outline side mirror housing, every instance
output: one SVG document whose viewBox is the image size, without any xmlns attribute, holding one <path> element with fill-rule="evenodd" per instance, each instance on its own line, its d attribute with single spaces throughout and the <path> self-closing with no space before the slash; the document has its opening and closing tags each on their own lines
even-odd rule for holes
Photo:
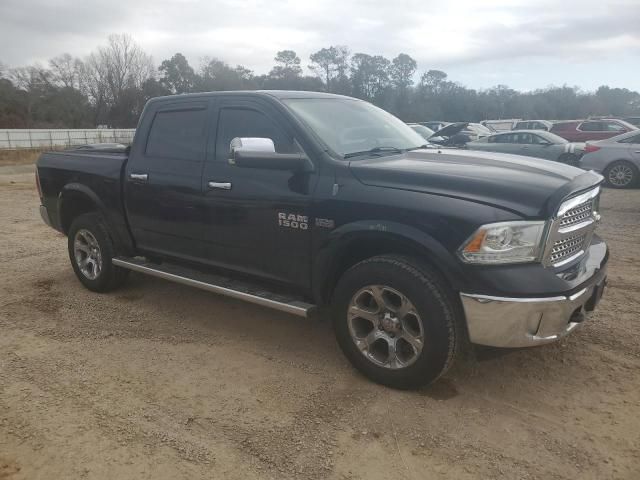
<svg viewBox="0 0 640 480">
<path fill-rule="evenodd" d="M 302 153 L 276 153 L 273 141 L 268 138 L 234 138 L 231 142 L 231 156 L 229 163 L 241 168 L 252 168 L 272 170 L 279 170 L 297 172 L 313 172 L 313 165 L 307 156 Z"/>
<path fill-rule="evenodd" d="M 247 137 L 234 137 L 230 143 L 230 150 L 232 153 L 237 150 L 241 150 L 259 152 L 267 152 L 274 153 L 276 152 L 273 140 L 269 138 Z"/>
</svg>

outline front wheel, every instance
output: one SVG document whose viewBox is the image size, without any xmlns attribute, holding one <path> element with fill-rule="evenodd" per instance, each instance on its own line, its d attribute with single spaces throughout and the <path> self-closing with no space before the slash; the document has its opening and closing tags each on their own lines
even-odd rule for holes
<svg viewBox="0 0 640 480">
<path fill-rule="evenodd" d="M 90 290 L 98 292 L 107 292 L 119 287 L 127 278 L 129 271 L 112 265 L 112 259 L 115 255 L 114 246 L 102 216 L 97 213 L 87 213 L 79 216 L 73 221 L 68 233 L 68 250 L 72 266 L 76 275 L 83 285 Z"/>
<path fill-rule="evenodd" d="M 333 305 L 333 320 L 336 337 L 343 352 L 355 367 L 365 375 L 378 383 L 397 388 L 413 388 L 433 382 L 448 370 L 453 362 L 459 343 L 459 324 L 449 288 L 435 271 L 406 257 L 386 255 L 371 258 L 357 264 L 346 272 L 336 286 Z"/>
</svg>

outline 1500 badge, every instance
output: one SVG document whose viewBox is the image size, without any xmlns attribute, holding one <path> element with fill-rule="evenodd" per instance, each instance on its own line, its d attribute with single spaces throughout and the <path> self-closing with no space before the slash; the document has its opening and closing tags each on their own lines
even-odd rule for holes
<svg viewBox="0 0 640 480">
<path fill-rule="evenodd" d="M 278 212 L 278 222 L 279 226 L 288 228 L 304 230 L 308 230 L 308 217 L 303 215 L 292 214 L 288 214 L 283 212 Z"/>
</svg>

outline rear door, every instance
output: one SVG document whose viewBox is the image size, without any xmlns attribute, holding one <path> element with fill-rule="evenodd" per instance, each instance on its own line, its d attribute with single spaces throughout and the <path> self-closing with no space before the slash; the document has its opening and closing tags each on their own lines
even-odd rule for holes
<svg viewBox="0 0 640 480">
<path fill-rule="evenodd" d="M 202 241 L 202 172 L 206 151 L 208 128 L 208 103 L 201 101 L 181 102 L 152 105 L 153 110 L 147 111 L 138 132 L 147 141 L 135 142 L 125 170 L 124 189 L 125 207 L 132 232 L 137 246 L 146 251 L 188 259 L 200 259 L 203 254 Z"/>
<path fill-rule="evenodd" d="M 317 178 L 316 173 L 294 173 L 287 171 L 237 167 L 229 163 L 231 139 L 238 137 L 272 138 L 277 153 L 299 152 L 300 148 L 285 117 L 266 101 L 253 98 L 234 97 L 215 101 L 207 159 L 202 180 L 205 206 L 203 236 L 207 260 L 212 264 L 306 287 L 310 281 L 311 211 L 311 192 Z"/>
<path fill-rule="evenodd" d="M 498 135 L 494 135 L 488 138 L 488 150 L 504 153 L 510 153 L 510 149 L 509 138 L 511 134 L 500 134 Z"/>
</svg>

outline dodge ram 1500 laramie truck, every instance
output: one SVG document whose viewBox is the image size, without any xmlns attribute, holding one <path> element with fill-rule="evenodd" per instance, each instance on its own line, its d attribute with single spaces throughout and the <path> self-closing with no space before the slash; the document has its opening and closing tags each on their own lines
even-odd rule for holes
<svg viewBox="0 0 640 480">
<path fill-rule="evenodd" d="M 473 343 L 501 347 L 535 346 L 554 341 L 576 329 L 598 302 L 605 286 L 608 248 L 595 233 L 602 176 L 565 165 L 520 156 L 434 148 L 398 118 L 362 100 L 313 92 L 259 91 L 204 93 L 155 98 L 147 102 L 130 149 L 73 150 L 42 154 L 36 166 L 43 221 L 68 236 L 70 262 L 81 283 L 90 290 L 103 293 L 121 285 L 131 270 L 190 285 L 305 317 L 317 308 L 331 316 L 339 346 L 355 367 L 374 381 L 406 389 L 434 381 L 450 367 L 465 337 Z"/>
</svg>

